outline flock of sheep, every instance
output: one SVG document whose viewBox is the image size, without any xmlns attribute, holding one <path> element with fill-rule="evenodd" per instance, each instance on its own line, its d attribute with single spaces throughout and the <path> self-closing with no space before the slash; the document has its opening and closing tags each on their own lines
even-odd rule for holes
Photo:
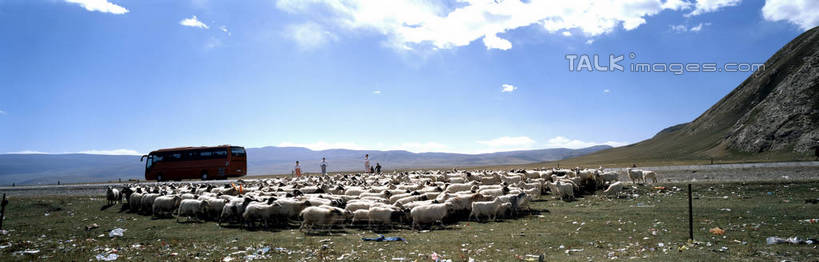
<svg viewBox="0 0 819 262">
<path fill-rule="evenodd" d="M 603 190 L 605 196 L 617 195 L 625 188 L 615 171 L 605 172 L 601 169 L 578 169 L 563 169 L 496 171 L 420 171 L 375 175 L 348 175 L 291 177 L 254 180 L 243 180 L 224 185 L 182 183 L 136 184 L 118 188 L 109 187 L 106 194 L 109 206 L 120 203 L 131 212 L 163 218 L 176 216 L 177 220 L 216 221 L 221 225 L 238 225 L 248 228 L 287 227 L 299 221 L 301 230 L 309 230 L 316 226 L 328 228 L 342 224 L 394 227 L 398 225 L 411 225 L 412 229 L 466 219 L 473 220 L 507 218 L 529 213 L 529 202 L 546 194 L 565 200 L 573 200 L 575 196 Z M 648 178 L 656 183 L 656 173 L 628 168 L 626 172 L 633 183 L 645 182 Z"/>
</svg>

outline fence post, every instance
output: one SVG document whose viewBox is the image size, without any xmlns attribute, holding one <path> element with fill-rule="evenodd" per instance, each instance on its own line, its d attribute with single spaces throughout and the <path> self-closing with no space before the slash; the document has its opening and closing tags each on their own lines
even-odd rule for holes
<svg viewBox="0 0 819 262">
<path fill-rule="evenodd" d="M 692 242 L 694 240 L 693 229 L 693 216 L 692 209 L 693 211 L 692 204 L 692 185 L 688 183 L 688 202 L 689 232 L 689 238 Z"/>
<path fill-rule="evenodd" d="M 2 227 L 5 215 L 5 208 L 8 203 L 8 202 L 6 199 L 6 194 L 4 193 L 2 197 L 2 202 L 0 202 L 0 230 L 2 230 Z"/>
</svg>

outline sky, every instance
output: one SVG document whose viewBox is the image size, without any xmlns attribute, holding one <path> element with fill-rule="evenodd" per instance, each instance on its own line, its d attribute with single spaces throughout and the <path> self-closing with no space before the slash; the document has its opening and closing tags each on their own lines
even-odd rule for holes
<svg viewBox="0 0 819 262">
<path fill-rule="evenodd" d="M 0 153 L 65 153 L 140 154 L 167 147 L 230 144 L 248 147 L 275 146 L 302 146 L 317 150 L 332 148 L 472 153 L 562 147 L 577 148 L 601 144 L 619 146 L 647 139 L 666 127 L 693 120 L 753 73 L 749 72 L 670 72 L 671 64 L 759 64 L 799 34 L 819 24 L 819 1 L 681 0 L 427 1 L 303 0 L 225 1 L 197 0 L 0 0 Z M 628 65 L 635 63 L 659 64 L 668 69 L 637 73 Z M 605 71 L 604 66 L 623 65 L 625 70 Z M 588 66 L 596 53 L 599 67 Z"/>
</svg>

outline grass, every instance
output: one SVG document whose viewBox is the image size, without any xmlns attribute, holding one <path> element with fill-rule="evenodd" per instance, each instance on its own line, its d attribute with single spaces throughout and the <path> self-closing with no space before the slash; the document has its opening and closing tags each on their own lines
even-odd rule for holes
<svg viewBox="0 0 819 262">
<path fill-rule="evenodd" d="M 57 197 L 11 198 L 4 226 L 8 233 L 0 236 L 0 256 L 6 261 L 42 259 L 69 261 L 89 260 L 98 254 L 116 252 L 122 260 L 221 260 L 229 256 L 238 261 L 264 247 L 271 248 L 262 256 L 271 260 L 337 260 L 340 256 L 352 260 L 390 260 L 394 258 L 429 261 L 431 253 L 437 253 L 439 257 L 461 261 L 471 258 L 481 261 L 506 261 L 532 259 L 542 253 L 547 260 L 578 261 L 641 258 L 663 261 L 742 260 L 810 260 L 819 257 L 817 245 L 766 245 L 765 238 L 770 236 L 791 237 L 816 237 L 819 233 L 819 224 L 800 223 L 802 219 L 819 218 L 819 208 L 803 200 L 817 198 L 819 182 L 798 183 L 694 184 L 695 244 L 687 244 L 687 192 L 670 188 L 684 185 L 665 184 L 671 190 L 659 191 L 646 187 L 631 189 L 627 198 L 607 199 L 592 195 L 570 202 L 552 200 L 549 196 L 531 205 L 541 213 L 515 219 L 483 223 L 461 221 L 456 224 L 421 232 L 401 229 L 383 234 L 407 238 L 407 242 L 363 242 L 360 237 L 372 237 L 378 235 L 368 230 L 348 228 L 335 230 L 332 235 L 321 234 L 307 235 L 291 228 L 272 230 L 249 231 L 235 228 L 220 228 L 214 223 L 176 223 L 174 219 L 156 219 L 119 211 L 116 207 L 100 210 L 105 201 L 99 197 Z M 122 238 L 108 238 L 108 231 L 117 227 L 127 229 Z M 715 226 L 726 230 L 725 236 L 714 236 L 707 231 Z M 99 228 L 86 231 L 85 226 L 97 223 Z M 18 254 L 25 250 L 40 250 L 35 254 Z"/>
</svg>

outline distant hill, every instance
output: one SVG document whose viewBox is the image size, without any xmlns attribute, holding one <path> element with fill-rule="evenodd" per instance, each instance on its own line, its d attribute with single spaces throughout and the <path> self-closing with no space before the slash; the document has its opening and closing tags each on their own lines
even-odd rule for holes
<svg viewBox="0 0 819 262">
<path fill-rule="evenodd" d="M 570 163 L 592 165 L 611 163 L 665 162 L 698 159 L 741 160 L 752 161 L 812 159 L 819 142 L 819 26 L 798 36 L 768 59 L 763 70 L 753 74 L 727 95 L 692 122 L 680 124 L 664 129 L 651 138 L 634 144 L 602 151 L 565 161 Z"/>
<path fill-rule="evenodd" d="M 564 159 L 610 148 L 610 146 L 595 146 L 581 149 L 567 149 L 563 148 L 475 154 L 433 153 L 414 153 L 406 151 L 380 151 L 336 149 L 317 151 L 299 147 L 275 147 L 247 148 L 248 155 L 249 175 L 278 174 L 289 174 L 296 160 L 301 161 L 304 172 L 318 172 L 321 158 L 327 157 L 330 171 L 355 171 L 363 169 L 363 154 L 370 154 L 371 164 L 381 163 L 385 170 L 393 169 L 484 166 L 514 164 L 523 164 Z M 118 179 L 126 180 L 131 178 L 144 179 L 144 162 L 139 161 L 140 156 L 122 156 L 79 154 L 0 154 L 0 185 L 51 184 L 55 184 L 58 180 L 64 183 L 114 181 Z"/>
</svg>

